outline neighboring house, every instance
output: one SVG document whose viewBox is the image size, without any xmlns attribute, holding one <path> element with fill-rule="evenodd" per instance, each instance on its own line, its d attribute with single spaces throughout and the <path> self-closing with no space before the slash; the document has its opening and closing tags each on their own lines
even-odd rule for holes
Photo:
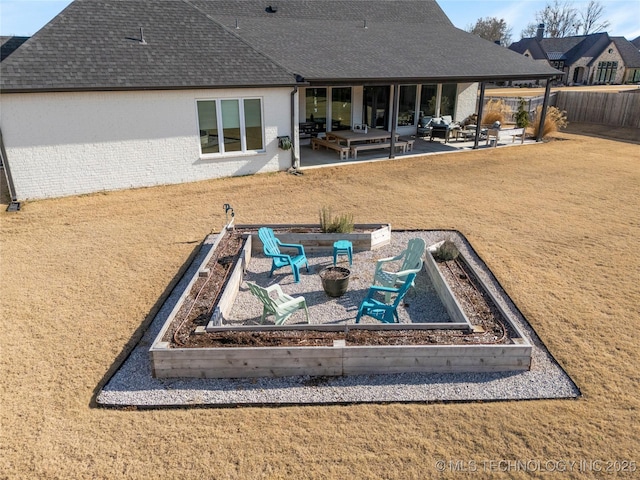
<svg viewBox="0 0 640 480">
<path fill-rule="evenodd" d="M 639 51 L 640 49 L 640 36 L 631 41 L 631 42 Z"/>
<path fill-rule="evenodd" d="M 27 40 L 29 39 L 29 37 L 9 36 L 0 36 L 0 62 L 6 58 L 11 54 Z"/>
<path fill-rule="evenodd" d="M 42 198 L 125 188 L 167 184 L 286 169 L 300 165 L 299 126 L 311 124 L 317 131 L 347 129 L 362 123 L 402 134 L 415 134 L 420 114 L 451 115 L 459 121 L 476 111 L 478 82 L 550 78 L 560 72 L 455 28 L 434 0 L 281 0 L 271 6 L 264 0 L 76 0 L 0 64 L 2 103 L 1 132 L 18 199 Z M 278 147 L 278 137 L 290 136 L 294 148 L 286 151 Z"/>
<path fill-rule="evenodd" d="M 635 45 L 623 37 L 611 37 L 606 33 L 597 33 L 588 35 L 559 38 L 543 38 L 544 26 L 540 24 L 536 37 L 523 39 L 512 44 L 509 49 L 540 62 L 546 62 L 551 66 L 564 72 L 561 83 L 568 85 L 622 84 L 640 83 L 640 53 Z"/>
</svg>

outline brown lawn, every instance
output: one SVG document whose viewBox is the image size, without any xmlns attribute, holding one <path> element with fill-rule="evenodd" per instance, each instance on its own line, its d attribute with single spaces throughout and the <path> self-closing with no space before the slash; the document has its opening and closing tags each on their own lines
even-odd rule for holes
<svg viewBox="0 0 640 480">
<path fill-rule="evenodd" d="M 513 469 L 499 460 L 544 462 L 574 461 L 604 469 L 610 460 L 640 462 L 640 383 L 638 345 L 640 322 L 640 150 L 637 144 L 566 134 L 550 143 L 307 171 L 302 177 L 280 173 L 26 203 L 20 213 L 0 213 L 2 347 L 0 381 L 0 478 L 67 478 L 366 479 L 426 479 L 438 476 L 436 461 L 444 459 L 446 476 L 453 476 L 449 462 L 476 462 L 476 478 L 488 478 L 491 469 Z M 551 351 L 583 391 L 578 400 L 445 404 L 409 404 L 130 411 L 93 408 L 93 396 L 138 336 L 140 327 L 153 316 L 163 294 L 204 236 L 226 223 L 222 204 L 231 203 L 239 223 L 316 222 L 321 205 L 329 205 L 337 212 L 354 212 L 356 222 L 389 222 L 398 229 L 451 228 L 460 230 L 476 248 Z M 603 478 L 603 472 L 577 472 L 577 464 L 572 474 L 559 477 Z M 512 470 L 500 476 L 525 476 Z"/>
</svg>

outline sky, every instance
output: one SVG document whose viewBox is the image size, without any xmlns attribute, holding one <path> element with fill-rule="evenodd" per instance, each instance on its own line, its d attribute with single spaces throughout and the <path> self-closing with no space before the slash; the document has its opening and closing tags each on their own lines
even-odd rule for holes
<svg viewBox="0 0 640 480">
<path fill-rule="evenodd" d="M 456 27 L 466 30 L 480 18 L 493 17 L 504 19 L 512 31 L 512 41 L 519 41 L 521 32 L 531 23 L 535 23 L 535 13 L 543 9 L 547 3 L 551 3 L 553 0 L 473 0 L 436 0 Z M 34 34 L 66 7 L 72 0 L 0 0 L 0 35 L 30 36 Z M 640 0 L 599 0 L 605 9 L 605 18 L 611 24 L 607 31 L 612 36 L 623 36 L 630 40 L 640 36 Z M 582 9 L 589 0 L 569 0 L 575 8 Z"/>
</svg>

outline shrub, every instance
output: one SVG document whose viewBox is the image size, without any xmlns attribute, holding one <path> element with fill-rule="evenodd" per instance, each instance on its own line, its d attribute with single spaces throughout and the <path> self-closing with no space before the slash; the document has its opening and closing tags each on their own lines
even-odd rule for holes
<svg viewBox="0 0 640 480">
<path fill-rule="evenodd" d="M 447 238 L 432 254 L 433 258 L 438 262 L 442 262 L 454 260 L 459 255 L 459 251 L 453 241 Z"/>
<path fill-rule="evenodd" d="M 555 107 L 552 106 L 547 108 L 547 111 L 543 128 L 542 137 L 543 138 L 556 131 L 561 128 L 566 128 L 567 124 L 566 115 L 566 111 L 561 111 Z M 539 120 L 542 108 L 540 105 L 536 110 L 536 120 L 533 125 L 534 136 L 537 137 L 539 132 Z"/>
<path fill-rule="evenodd" d="M 322 233 L 351 233 L 354 229 L 353 214 L 344 214 L 333 217 L 331 209 L 328 207 L 323 207 L 320 211 L 320 225 Z"/>
<path fill-rule="evenodd" d="M 529 115 L 528 111 L 525 109 L 526 103 L 525 99 L 520 96 L 518 103 L 518 108 L 515 116 L 516 122 L 516 126 L 519 128 L 527 128 L 530 122 Z"/>
<path fill-rule="evenodd" d="M 501 99 L 491 99 L 485 104 L 481 125 L 491 125 L 498 121 L 503 124 L 507 118 L 510 118 L 512 112 L 510 107 Z"/>
</svg>

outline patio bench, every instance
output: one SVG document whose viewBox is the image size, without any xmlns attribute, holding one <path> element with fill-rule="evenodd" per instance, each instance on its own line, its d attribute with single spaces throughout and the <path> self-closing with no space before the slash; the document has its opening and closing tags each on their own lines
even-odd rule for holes
<svg viewBox="0 0 640 480">
<path fill-rule="evenodd" d="M 410 140 L 403 141 L 406 143 L 406 146 L 404 150 L 405 152 L 410 151 L 412 151 L 414 146 L 415 141 L 414 139 L 410 139 Z"/>
<path fill-rule="evenodd" d="M 510 129 L 489 129 L 487 133 L 486 145 L 488 145 L 492 137 L 496 139 L 495 140 L 494 147 L 496 147 L 501 135 L 510 135 L 514 144 L 516 137 L 520 137 L 522 145 L 524 142 L 525 132 L 525 128 L 512 128 Z"/>
<path fill-rule="evenodd" d="M 357 159 L 357 155 L 358 151 L 366 150 L 381 149 L 389 149 L 391 145 L 390 143 L 367 143 L 363 144 L 351 145 L 351 154 L 354 159 Z M 402 152 L 406 152 L 408 143 L 407 141 L 395 141 L 395 147 L 402 150 Z"/>
<path fill-rule="evenodd" d="M 311 140 L 312 150 L 318 150 L 320 146 L 330 149 L 336 150 L 339 154 L 341 160 L 348 159 L 349 148 L 336 142 L 333 142 L 325 139 L 317 138 L 312 138 Z"/>
</svg>

